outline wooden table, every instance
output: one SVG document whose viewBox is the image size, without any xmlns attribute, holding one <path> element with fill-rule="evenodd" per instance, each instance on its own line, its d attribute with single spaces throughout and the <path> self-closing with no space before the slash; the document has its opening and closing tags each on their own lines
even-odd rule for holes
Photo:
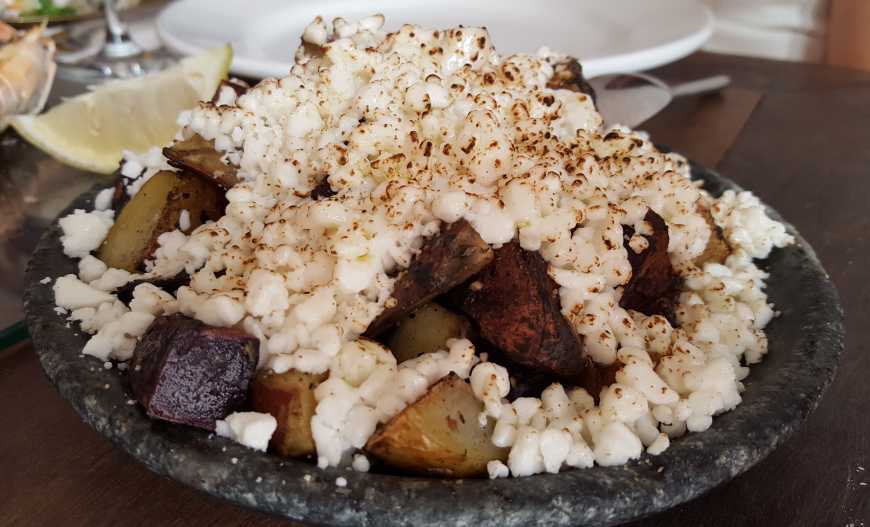
<svg viewBox="0 0 870 527">
<path fill-rule="evenodd" d="M 834 385 L 804 427 L 768 459 L 731 482 L 694 501 L 633 526 L 870 526 L 870 323 L 870 285 L 862 273 L 868 268 L 870 215 L 870 74 L 838 69 L 705 54 L 697 54 L 658 72 L 669 81 L 686 80 L 715 73 L 731 74 L 735 84 L 721 95 L 680 101 L 645 126 L 657 141 L 720 171 L 755 192 L 789 219 L 810 241 L 839 288 L 848 318 L 847 349 Z M 283 520 L 217 501 L 172 481 L 156 477 L 82 423 L 46 380 L 30 347 L 26 344 L 0 354 L 0 526 L 133 526 L 290 525 Z"/>
</svg>

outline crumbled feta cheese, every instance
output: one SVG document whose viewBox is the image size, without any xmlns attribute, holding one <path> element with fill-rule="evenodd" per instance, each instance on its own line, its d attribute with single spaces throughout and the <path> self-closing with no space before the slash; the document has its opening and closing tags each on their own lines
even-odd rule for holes
<svg viewBox="0 0 870 527">
<path fill-rule="evenodd" d="M 362 454 L 357 454 L 353 456 L 352 467 L 355 471 L 360 472 L 368 472 L 370 469 L 370 462 L 366 456 Z"/>
<path fill-rule="evenodd" d="M 100 246 L 107 235 L 114 222 L 114 211 L 108 210 L 87 212 L 77 208 L 73 213 L 60 219 L 59 223 L 62 233 L 60 240 L 63 246 L 64 254 L 71 257 L 83 257 Z"/>
<path fill-rule="evenodd" d="M 70 274 L 58 278 L 55 282 L 53 289 L 55 296 L 55 303 L 60 307 L 72 310 L 84 307 L 95 307 L 105 302 L 110 302 L 114 300 L 114 296 L 108 293 L 92 287 L 79 280 L 75 275 Z"/>
<path fill-rule="evenodd" d="M 272 435 L 278 426 L 275 418 L 269 414 L 256 412 L 237 412 L 231 414 L 222 420 L 217 420 L 215 424 L 215 432 L 220 436 L 225 437 L 253 449 L 265 452 Z"/>
<path fill-rule="evenodd" d="M 41 284 L 44 285 L 50 284 L 52 280 L 51 277 L 46 276 L 38 282 Z"/>
<path fill-rule="evenodd" d="M 83 282 L 89 283 L 100 278 L 107 270 L 108 268 L 106 264 L 92 255 L 88 254 L 83 257 L 78 263 L 79 277 Z"/>
<path fill-rule="evenodd" d="M 111 208 L 112 202 L 114 196 L 115 190 L 113 187 L 109 187 L 100 191 L 95 197 L 94 202 L 94 209 L 98 211 L 103 211 L 107 210 Z"/>
<path fill-rule="evenodd" d="M 336 478 L 335 482 L 336 486 L 342 488 L 346 487 L 348 483 L 346 478 L 340 476 L 340 477 Z"/>
<path fill-rule="evenodd" d="M 153 316 L 146 313 L 128 312 L 102 326 L 88 341 L 83 348 L 82 353 L 96 357 L 104 361 L 109 358 L 125 361 L 131 359 L 138 338 L 142 336 L 154 320 Z"/>
<path fill-rule="evenodd" d="M 187 209 L 182 209 L 179 215 L 179 220 L 178 227 L 181 231 L 186 232 L 190 230 L 191 226 L 190 214 Z"/>
<path fill-rule="evenodd" d="M 502 461 L 498 460 L 492 460 L 487 463 L 487 471 L 490 479 L 507 478 L 510 474 L 509 469 Z"/>
</svg>

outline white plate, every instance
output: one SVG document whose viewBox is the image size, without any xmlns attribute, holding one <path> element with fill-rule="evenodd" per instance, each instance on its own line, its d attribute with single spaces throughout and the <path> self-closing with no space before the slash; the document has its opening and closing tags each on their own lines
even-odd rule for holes
<svg viewBox="0 0 870 527">
<path fill-rule="evenodd" d="M 307 0 L 181 0 L 168 6 L 157 19 L 158 33 L 168 47 L 181 54 L 191 54 L 229 41 L 234 47 L 233 74 L 255 77 L 285 77 L 303 29 L 317 14 L 329 18 L 341 16 L 352 21 L 373 13 L 385 14 L 387 29 L 395 29 L 407 22 L 433 27 L 484 25 L 490 30 L 497 49 L 502 53 L 533 52 L 543 45 L 579 58 L 587 76 L 646 69 L 677 60 L 700 48 L 712 33 L 712 17 L 708 9 L 696 0 L 538 0 L 499 1 L 495 0 L 441 0 L 437 2 L 413 2 L 397 0 Z"/>
</svg>

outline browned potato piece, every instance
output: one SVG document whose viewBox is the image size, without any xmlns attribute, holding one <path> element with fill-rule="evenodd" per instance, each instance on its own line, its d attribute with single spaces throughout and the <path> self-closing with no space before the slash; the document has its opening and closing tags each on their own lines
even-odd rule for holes
<svg viewBox="0 0 870 527">
<path fill-rule="evenodd" d="M 640 253 L 635 253 L 628 243 L 634 232 L 629 226 L 623 226 L 625 237 L 625 246 L 632 269 L 632 276 L 624 288 L 623 294 L 619 305 L 625 309 L 638 311 L 647 315 L 659 314 L 665 316 L 673 325 L 675 319 L 674 308 L 679 291 L 680 279 L 673 267 L 667 252 L 669 241 L 668 227 L 664 219 L 650 208 L 643 219 L 653 228 L 653 235 L 645 237 L 649 243 L 648 247 Z"/>
<path fill-rule="evenodd" d="M 409 267 L 403 272 L 394 285 L 393 304 L 385 309 L 370 325 L 366 332 L 366 336 L 376 336 L 416 308 L 462 283 L 485 267 L 492 261 L 493 251 L 480 237 L 471 225 L 463 219 L 454 223 L 443 226 L 441 232 L 428 239 Z"/>
<path fill-rule="evenodd" d="M 170 165 L 196 174 L 214 182 L 225 189 L 229 189 L 238 182 L 237 173 L 237 168 L 223 162 L 221 153 L 215 149 L 213 141 L 207 141 L 196 133 L 189 139 L 177 142 L 170 146 L 163 149 L 163 153 Z"/>
<path fill-rule="evenodd" d="M 506 460 L 509 449 L 496 447 L 491 441 L 493 422 L 484 427 L 479 426 L 478 416 L 483 410 L 483 405 L 475 398 L 470 385 L 454 374 L 450 374 L 431 387 L 429 392 L 381 427 L 369 440 L 366 446 L 367 452 L 392 467 L 413 472 L 456 478 L 485 475 L 487 462 L 494 459 Z"/>
<path fill-rule="evenodd" d="M 548 274 L 548 264 L 539 253 L 523 250 L 517 242 L 512 242 L 496 250 L 493 262 L 466 287 L 454 291 L 453 296 L 461 308 L 479 327 L 481 336 L 497 347 L 508 361 L 526 368 L 564 379 L 574 379 L 582 373 L 589 362 L 584 358 L 582 341 L 562 314 L 558 286 Z"/>
<path fill-rule="evenodd" d="M 589 95 L 592 99 L 594 104 L 596 97 L 594 90 L 584 77 L 582 67 L 578 60 L 574 58 L 567 58 L 569 59 L 553 65 L 554 74 L 548 82 L 547 87 L 553 89 L 565 89 L 583 93 Z"/>
<path fill-rule="evenodd" d="M 697 208 L 698 213 L 702 215 L 711 229 L 711 235 L 703 253 L 694 259 L 693 263 L 699 267 L 709 262 L 723 264 L 731 252 L 731 248 L 725 238 L 722 230 L 715 222 L 709 210 L 703 207 L 699 204 Z"/>
<path fill-rule="evenodd" d="M 135 272 L 139 270 L 146 259 L 152 256 L 157 247 L 157 240 L 160 235 L 177 228 L 182 211 L 188 210 L 191 229 L 198 227 L 206 220 L 217 220 L 223 215 L 226 201 L 222 190 L 213 184 L 196 176 L 168 171 L 161 171 L 148 180 L 122 210 L 96 255 L 109 266 Z"/>
<path fill-rule="evenodd" d="M 426 353 L 434 352 L 445 348 L 446 341 L 451 338 L 461 338 L 469 336 L 471 332 L 471 325 L 467 319 L 461 315 L 452 312 L 435 303 L 430 303 L 421 307 L 401 320 L 387 342 L 389 348 L 400 363 Z"/>
<path fill-rule="evenodd" d="M 270 448 L 279 455 L 286 457 L 294 457 L 315 454 L 315 446 L 311 431 L 310 422 L 317 405 L 314 395 L 314 389 L 326 378 L 327 374 L 309 374 L 291 370 L 280 374 L 267 371 L 259 373 L 253 382 L 251 390 L 251 406 L 254 411 L 268 413 L 276 418 L 278 425 L 270 441 Z"/>
</svg>

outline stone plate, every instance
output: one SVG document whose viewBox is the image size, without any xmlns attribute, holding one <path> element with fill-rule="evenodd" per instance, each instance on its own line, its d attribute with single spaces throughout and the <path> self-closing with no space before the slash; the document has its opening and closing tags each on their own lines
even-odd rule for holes
<svg viewBox="0 0 870 527">
<path fill-rule="evenodd" d="M 43 236 L 28 267 L 25 301 L 26 317 L 33 344 L 48 377 L 87 423 L 155 472 L 234 503 L 296 520 L 329 525 L 469 525 L 473 526 L 558 525 L 609 525 L 637 518 L 681 504 L 748 470 L 791 435 L 818 403 L 832 379 L 844 345 L 843 315 L 835 288 L 808 243 L 789 226 L 798 243 L 777 251 L 762 265 L 771 273 L 767 292 L 782 315 L 768 326 L 769 353 L 762 363 L 751 368 L 742 406 L 715 419 L 711 430 L 677 439 L 666 452 L 618 467 L 600 467 L 518 479 L 454 481 L 332 469 L 323 471 L 308 463 L 262 454 L 199 430 L 149 420 L 139 408 L 125 403 L 131 398 L 124 372 L 104 369 L 102 362 L 79 353 L 88 338 L 54 311 L 52 288 L 39 280 L 76 272 L 76 264 L 62 253 L 56 221 Z M 737 185 L 713 173 L 696 167 L 694 172 L 714 195 Z M 64 214 L 75 208 L 91 208 L 96 189 L 79 197 Z M 347 479 L 347 488 L 340 488 L 334 483 L 339 474 Z"/>
</svg>

